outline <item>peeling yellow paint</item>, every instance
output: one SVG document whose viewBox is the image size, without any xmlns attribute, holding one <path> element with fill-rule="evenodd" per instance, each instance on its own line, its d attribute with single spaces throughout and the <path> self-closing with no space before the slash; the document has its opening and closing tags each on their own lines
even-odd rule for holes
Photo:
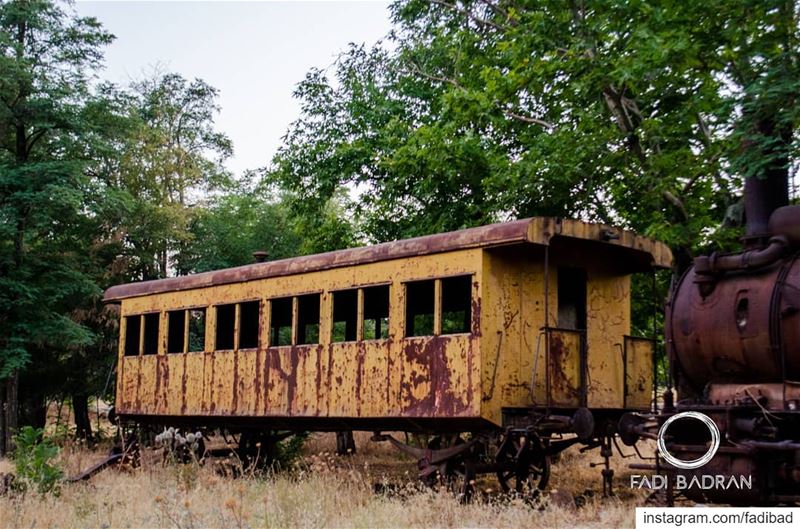
<svg viewBox="0 0 800 529">
<path fill-rule="evenodd" d="M 334 419 L 425 418 L 461 418 L 463 424 L 500 425 L 503 407 L 549 406 L 571 408 L 581 406 L 581 349 L 584 338 L 587 355 L 587 400 L 589 408 L 649 407 L 652 385 L 651 342 L 625 339 L 630 332 L 630 277 L 617 263 L 613 253 L 594 252 L 600 243 L 571 239 L 549 245 L 547 285 L 545 281 L 545 246 L 526 242 L 494 248 L 471 248 L 335 268 L 121 299 L 120 358 L 116 406 L 121 415 L 330 418 Z M 405 281 L 466 275 L 472 276 L 471 333 L 405 338 Z M 333 291 L 389 283 L 389 337 L 378 340 L 331 343 Z M 270 299 L 320 292 L 319 344 L 269 347 Z M 214 351 L 216 320 L 214 305 L 261 300 L 259 347 L 239 350 L 237 337 L 232 351 Z M 585 267 L 587 274 L 587 328 L 584 333 L 554 329 L 558 313 L 557 266 Z M 205 352 L 167 353 L 167 310 L 206 307 Z M 123 356 L 126 333 L 125 316 L 161 312 L 158 355 Z M 441 285 L 436 281 L 435 306 L 441 308 Z M 437 310 L 434 319 L 435 334 L 441 330 L 442 322 Z M 236 309 L 236 330 L 242 310 Z M 359 293 L 359 311 L 363 304 L 363 294 Z M 570 224 L 560 229 L 578 229 Z M 357 335 L 364 331 L 359 321 Z"/>
</svg>

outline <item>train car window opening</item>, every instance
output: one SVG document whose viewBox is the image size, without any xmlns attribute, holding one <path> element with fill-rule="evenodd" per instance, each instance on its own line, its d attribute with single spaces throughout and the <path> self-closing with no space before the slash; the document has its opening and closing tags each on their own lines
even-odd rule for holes
<svg viewBox="0 0 800 529">
<path fill-rule="evenodd" d="M 320 294 L 309 294 L 298 297 L 298 314 L 297 345 L 315 344 L 319 344 L 320 312 Z"/>
<path fill-rule="evenodd" d="M 153 355 L 158 353 L 159 333 L 159 329 L 160 313 L 151 313 L 143 315 L 144 323 L 143 355 Z"/>
<path fill-rule="evenodd" d="M 441 280 L 442 312 L 442 334 L 450 334 L 469 333 L 471 325 L 471 302 L 472 276 L 457 276 L 445 278 Z"/>
<path fill-rule="evenodd" d="M 167 353 L 183 353 L 185 341 L 185 324 L 186 310 L 167 311 L 168 326 L 167 335 Z"/>
<path fill-rule="evenodd" d="M 389 298 L 390 289 L 389 285 L 378 286 L 363 288 L 363 295 L 364 302 L 363 313 L 363 328 L 364 340 L 385 339 L 389 337 Z"/>
<path fill-rule="evenodd" d="M 249 302 L 244 302 L 240 304 L 239 341 L 239 349 L 257 348 L 259 339 L 260 301 L 251 301 Z"/>
<path fill-rule="evenodd" d="M 558 267 L 557 273 L 558 277 L 558 315 L 557 326 L 562 329 L 585 330 L 587 323 L 587 275 L 584 269 L 565 267 Z"/>
<path fill-rule="evenodd" d="M 435 283 L 435 280 L 426 280 L 406 283 L 406 319 L 405 323 L 406 331 L 405 335 L 409 337 L 434 335 L 434 329 Z"/>
<path fill-rule="evenodd" d="M 331 341 L 336 342 L 355 341 L 357 338 L 358 289 L 353 289 L 333 292 L 333 320 Z"/>
<path fill-rule="evenodd" d="M 236 304 L 216 305 L 216 321 L 215 344 L 215 350 L 234 350 L 235 318 Z"/>
<path fill-rule="evenodd" d="M 270 333 L 269 346 L 286 346 L 292 344 L 292 327 L 293 297 L 288 297 L 284 298 L 271 299 L 270 322 Z"/>
<path fill-rule="evenodd" d="M 126 316 L 125 321 L 126 335 L 125 339 L 124 356 L 138 356 L 139 354 L 140 335 L 141 325 L 141 315 L 137 315 L 133 316 Z"/>
<path fill-rule="evenodd" d="M 188 352 L 203 352 L 205 349 L 205 332 L 206 308 L 200 309 L 190 309 L 188 312 L 189 321 L 188 330 Z"/>
</svg>

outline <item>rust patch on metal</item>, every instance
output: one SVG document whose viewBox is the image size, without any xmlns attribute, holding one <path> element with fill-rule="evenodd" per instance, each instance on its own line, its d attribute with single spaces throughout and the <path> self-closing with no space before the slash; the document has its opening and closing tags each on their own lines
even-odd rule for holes
<svg viewBox="0 0 800 529">
<path fill-rule="evenodd" d="M 578 374 L 579 350 L 573 350 L 564 342 L 565 332 L 557 331 L 551 331 L 549 340 L 551 383 L 552 402 L 560 404 L 572 401 L 577 405 L 580 398 L 580 392 L 574 375 Z M 567 372 L 576 371 L 572 376 Z"/>
<path fill-rule="evenodd" d="M 412 371 L 410 379 L 403 380 L 400 387 L 408 400 L 401 413 L 406 416 L 437 416 L 458 415 L 464 413 L 468 408 L 464 402 L 455 394 L 451 378 L 452 374 L 451 368 L 448 364 L 445 350 L 451 338 L 440 336 L 425 340 L 415 341 L 405 344 L 403 351 L 408 364 L 419 363 L 428 366 L 428 377 Z M 428 390 L 420 399 L 414 396 L 416 386 L 429 381 L 430 385 Z M 471 357 L 471 347 L 468 347 L 467 355 Z"/>
<path fill-rule="evenodd" d="M 136 408 L 140 410 L 142 409 L 140 392 L 142 387 L 142 380 L 141 357 L 136 357 L 137 363 L 136 369 L 137 375 L 137 384 L 135 389 L 136 393 L 135 402 Z"/>
<path fill-rule="evenodd" d="M 261 356 L 262 349 L 260 346 L 256 351 L 255 380 L 254 379 L 255 402 L 255 409 L 257 413 L 261 408 L 263 390 L 262 392 L 262 379 Z"/>
<path fill-rule="evenodd" d="M 182 357 L 183 365 L 183 370 L 181 380 L 181 414 L 186 414 L 187 408 L 187 358 L 187 354 L 183 354 L 183 359 Z"/>
<path fill-rule="evenodd" d="M 232 412 L 235 413 L 238 408 L 239 386 L 239 353 L 232 353 L 234 362 L 233 369 L 233 374 L 232 397 Z"/>
<path fill-rule="evenodd" d="M 784 378 L 794 380 L 800 377 L 800 355 L 792 354 L 792 347 L 800 341 L 800 298 L 797 292 L 800 285 L 800 259 L 790 256 L 758 269 L 757 273 L 737 273 L 708 278 L 691 267 L 683 276 L 673 292 L 665 317 L 665 328 L 674 362 L 680 365 L 684 380 L 688 381 L 697 392 L 702 392 L 706 382 L 738 380 L 780 380 Z"/>
<path fill-rule="evenodd" d="M 355 383 L 356 393 L 355 397 L 356 399 L 356 411 L 358 416 L 361 416 L 362 412 L 362 383 L 364 376 L 364 365 L 366 352 L 364 341 L 357 343 L 356 366 L 356 379 Z"/>
<path fill-rule="evenodd" d="M 216 396 L 214 391 L 216 378 L 215 373 L 215 361 L 216 359 L 214 351 L 206 354 L 206 362 L 210 361 L 210 398 L 211 402 L 208 405 L 209 412 L 213 414 L 216 410 L 216 403 L 217 399 L 214 397 Z"/>
<path fill-rule="evenodd" d="M 471 301 L 471 334 L 475 337 L 481 337 L 481 304 L 480 297 L 474 293 L 479 292 L 478 283 L 474 281 L 472 290 L 473 294 Z"/>
<path fill-rule="evenodd" d="M 800 383 L 792 382 L 785 383 L 717 384 L 708 385 L 708 403 L 721 406 L 751 406 L 756 405 L 770 410 L 783 411 L 787 402 L 793 402 L 796 407 L 800 402 Z"/>
<path fill-rule="evenodd" d="M 169 403 L 169 375 L 170 375 L 168 359 L 167 355 L 159 355 L 157 358 L 156 371 L 157 369 L 156 400 L 157 404 L 161 400 L 160 408 L 163 410 L 167 410 Z"/>
<path fill-rule="evenodd" d="M 316 407 L 316 415 L 321 415 L 321 398 L 323 390 L 322 385 L 322 355 L 323 347 L 318 345 L 316 353 L 315 387 Z"/>
</svg>

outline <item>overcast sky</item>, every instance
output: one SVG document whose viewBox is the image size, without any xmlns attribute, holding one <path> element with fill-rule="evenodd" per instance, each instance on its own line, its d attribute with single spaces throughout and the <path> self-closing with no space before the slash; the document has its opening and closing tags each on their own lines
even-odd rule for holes
<svg viewBox="0 0 800 529">
<path fill-rule="evenodd" d="M 123 84 L 158 65 L 189 78 L 200 77 L 220 90 L 221 112 L 217 120 L 217 128 L 233 139 L 234 156 L 227 166 L 236 173 L 266 165 L 276 150 L 290 123 L 299 116 L 299 106 L 292 96 L 293 89 L 311 67 L 327 67 L 350 42 L 372 44 L 386 35 L 390 28 L 387 2 L 360 1 L 310 2 L 186 2 L 79 1 L 76 6 L 80 15 L 96 17 L 117 39 L 106 51 L 106 69 L 101 75 L 109 80 Z"/>
</svg>

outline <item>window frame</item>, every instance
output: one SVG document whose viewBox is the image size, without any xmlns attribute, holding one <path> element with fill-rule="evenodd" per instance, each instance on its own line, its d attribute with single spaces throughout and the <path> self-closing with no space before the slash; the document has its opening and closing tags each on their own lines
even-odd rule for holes
<svg viewBox="0 0 800 529">
<path fill-rule="evenodd" d="M 312 292 L 293 296 L 293 346 L 304 347 L 311 347 L 320 345 L 322 337 L 322 314 L 323 292 Z M 304 343 L 299 343 L 300 331 L 300 298 L 305 297 L 311 297 L 317 295 L 317 318 L 316 322 L 317 328 L 317 338 L 316 342 L 312 342 L 304 341 Z"/>
<path fill-rule="evenodd" d="M 360 333 L 361 341 L 373 343 L 383 341 L 387 341 L 391 339 L 391 328 L 392 282 L 383 282 L 374 284 L 364 285 L 359 287 L 359 295 L 358 300 L 359 306 L 357 324 L 357 330 L 360 326 Z M 365 290 L 379 287 L 388 287 L 388 295 L 386 337 L 380 338 L 364 338 L 364 332 L 366 319 L 365 316 Z"/>
<path fill-rule="evenodd" d="M 190 306 L 185 308 L 186 314 L 185 319 L 186 323 L 185 328 L 185 342 L 184 353 L 203 353 L 208 352 L 208 342 L 207 337 L 209 313 L 210 305 L 198 305 L 196 306 Z M 200 311 L 201 309 L 204 313 L 203 322 L 203 349 L 198 351 L 192 351 L 188 349 L 190 340 L 189 339 L 190 321 L 191 319 L 189 313 L 192 311 Z"/>
<path fill-rule="evenodd" d="M 133 314 L 128 314 L 123 316 L 125 328 L 125 339 L 122 344 L 122 356 L 127 358 L 140 357 L 143 355 L 143 331 L 144 327 L 143 322 L 143 313 L 137 313 Z M 134 318 L 138 318 L 138 329 L 136 341 L 136 354 L 127 354 L 127 348 L 129 336 L 129 324 L 130 318 Z"/>
<path fill-rule="evenodd" d="M 440 324 L 439 335 L 444 336 L 450 336 L 469 335 L 473 334 L 472 326 L 473 310 L 472 312 L 473 292 L 473 285 L 475 273 L 471 273 L 469 274 L 455 274 L 437 278 L 439 285 L 438 296 L 440 313 L 439 314 Z M 469 313 L 469 318 L 467 324 L 467 331 L 455 332 L 444 333 L 442 323 L 444 318 L 443 283 L 446 280 L 457 278 L 469 278 L 469 305 L 468 309 Z"/>
<path fill-rule="evenodd" d="M 166 335 L 165 339 L 166 347 L 165 353 L 168 355 L 175 354 L 184 354 L 187 352 L 188 342 L 188 310 L 186 309 L 165 310 L 166 320 Z M 182 351 L 171 351 L 170 348 L 171 331 L 172 323 L 172 315 L 176 313 L 180 313 L 183 315 L 182 336 Z"/>
<path fill-rule="evenodd" d="M 219 352 L 236 351 L 237 339 L 237 323 L 238 301 L 233 302 L 213 304 L 211 306 L 214 310 L 214 342 L 212 351 Z M 219 315 L 219 311 L 221 307 L 228 307 L 233 306 L 233 335 L 231 338 L 231 348 L 219 348 L 219 332 L 220 334 L 219 324 L 220 320 Z"/>
<path fill-rule="evenodd" d="M 262 341 L 262 319 L 264 315 L 265 300 L 261 298 L 246 298 L 232 302 L 212 304 L 205 307 L 190 307 L 185 310 L 196 310 L 204 308 L 206 311 L 206 326 L 207 328 L 208 309 L 212 308 L 215 309 L 214 316 L 214 348 L 210 350 L 217 352 L 241 351 L 254 351 L 261 347 Z M 241 305 L 244 303 L 258 303 L 258 321 L 259 323 L 255 347 L 240 348 L 241 320 Z M 218 328 L 218 308 L 232 305 L 234 306 L 233 335 L 232 348 L 220 349 L 217 346 Z M 188 325 L 187 327 L 187 341 L 188 339 Z M 208 344 L 204 340 L 204 347 Z"/>
<path fill-rule="evenodd" d="M 403 339 L 415 339 L 426 338 L 434 336 L 438 336 L 441 329 L 441 288 L 440 277 L 434 278 L 421 278 L 405 280 L 401 282 L 403 289 L 403 297 L 404 301 L 403 306 Z M 409 293 L 408 288 L 410 283 L 415 283 L 430 282 L 432 280 L 434 284 L 434 297 L 432 334 L 408 335 L 408 311 Z"/>
<path fill-rule="evenodd" d="M 139 356 L 143 357 L 148 356 L 157 356 L 162 354 L 162 333 L 161 328 L 164 322 L 164 318 L 161 317 L 165 311 L 161 310 L 154 310 L 141 313 L 140 327 Z M 158 317 L 156 328 L 156 347 L 154 352 L 150 353 L 145 353 L 145 339 L 147 334 L 146 329 L 146 317 L 154 315 Z"/>
<path fill-rule="evenodd" d="M 359 342 L 359 316 L 360 312 L 359 307 L 359 295 L 360 287 L 349 287 L 329 291 L 331 295 L 331 300 L 329 312 L 330 320 L 329 336 L 328 336 L 330 344 L 340 344 L 355 343 Z M 336 294 L 354 291 L 356 294 L 356 306 L 355 323 L 356 327 L 355 332 L 355 338 L 352 340 L 338 340 L 334 341 L 333 337 L 335 322 L 334 318 L 335 302 L 335 298 Z"/>
<path fill-rule="evenodd" d="M 329 311 L 330 327 L 328 335 L 330 344 L 343 344 L 364 342 L 368 342 L 372 343 L 376 342 L 387 341 L 391 338 L 391 324 L 387 322 L 387 336 L 382 338 L 364 338 L 365 320 L 364 313 L 365 299 L 365 290 L 376 287 L 389 287 L 387 314 L 387 320 L 391 323 L 391 306 L 392 282 L 384 281 L 386 282 L 362 284 L 352 287 L 340 288 L 328 291 L 331 295 L 331 301 Z M 334 341 L 333 336 L 335 320 L 334 319 L 334 298 L 337 293 L 349 292 L 356 291 L 356 332 L 355 339 L 349 340 Z"/>
<path fill-rule="evenodd" d="M 295 346 L 296 338 L 296 334 L 297 296 L 293 295 L 277 295 L 266 298 L 266 302 L 268 305 L 268 331 L 266 339 L 266 348 L 289 348 Z M 289 344 L 272 344 L 272 330 L 273 329 L 272 320 L 274 314 L 273 307 L 274 300 L 285 300 L 287 299 L 291 301 L 291 307 L 290 326 L 291 332 Z"/>
<path fill-rule="evenodd" d="M 206 339 L 206 331 L 208 328 L 208 313 L 209 305 L 193 305 L 174 309 L 168 309 L 164 311 L 167 320 L 165 342 L 167 346 L 164 354 L 171 355 L 194 353 L 205 353 L 207 350 L 205 345 L 209 342 Z M 198 310 L 203 310 L 203 349 L 200 351 L 189 351 L 189 331 L 191 320 L 189 313 Z M 173 312 L 183 312 L 183 351 L 178 352 L 176 351 L 170 352 L 169 347 L 170 317 Z M 216 334 L 214 337 L 214 346 L 216 346 Z"/>
<path fill-rule="evenodd" d="M 250 351 L 257 350 L 262 342 L 262 320 L 264 313 L 264 301 L 260 298 L 254 298 L 250 299 L 245 299 L 237 302 L 236 305 L 234 329 L 235 334 L 234 339 L 234 350 L 237 351 L 241 350 L 246 351 Z M 241 323 L 241 305 L 245 303 L 258 303 L 258 313 L 257 317 L 258 325 L 255 343 L 255 347 L 251 347 L 241 348 L 240 344 L 241 340 L 241 332 L 242 328 Z"/>
<path fill-rule="evenodd" d="M 435 278 L 417 278 L 400 281 L 403 287 L 403 320 L 402 324 L 403 330 L 403 340 L 410 340 L 442 336 L 468 336 L 474 334 L 472 327 L 472 320 L 474 316 L 470 309 L 470 322 L 468 332 L 442 334 L 443 307 L 442 298 L 442 280 L 460 277 L 469 277 L 471 286 L 470 289 L 470 303 L 472 303 L 474 295 L 472 285 L 477 272 L 467 272 L 465 273 L 457 273 L 434 277 Z M 434 281 L 434 307 L 433 334 L 417 335 L 408 335 L 408 285 L 411 283 L 426 282 L 424 281 Z"/>
</svg>

